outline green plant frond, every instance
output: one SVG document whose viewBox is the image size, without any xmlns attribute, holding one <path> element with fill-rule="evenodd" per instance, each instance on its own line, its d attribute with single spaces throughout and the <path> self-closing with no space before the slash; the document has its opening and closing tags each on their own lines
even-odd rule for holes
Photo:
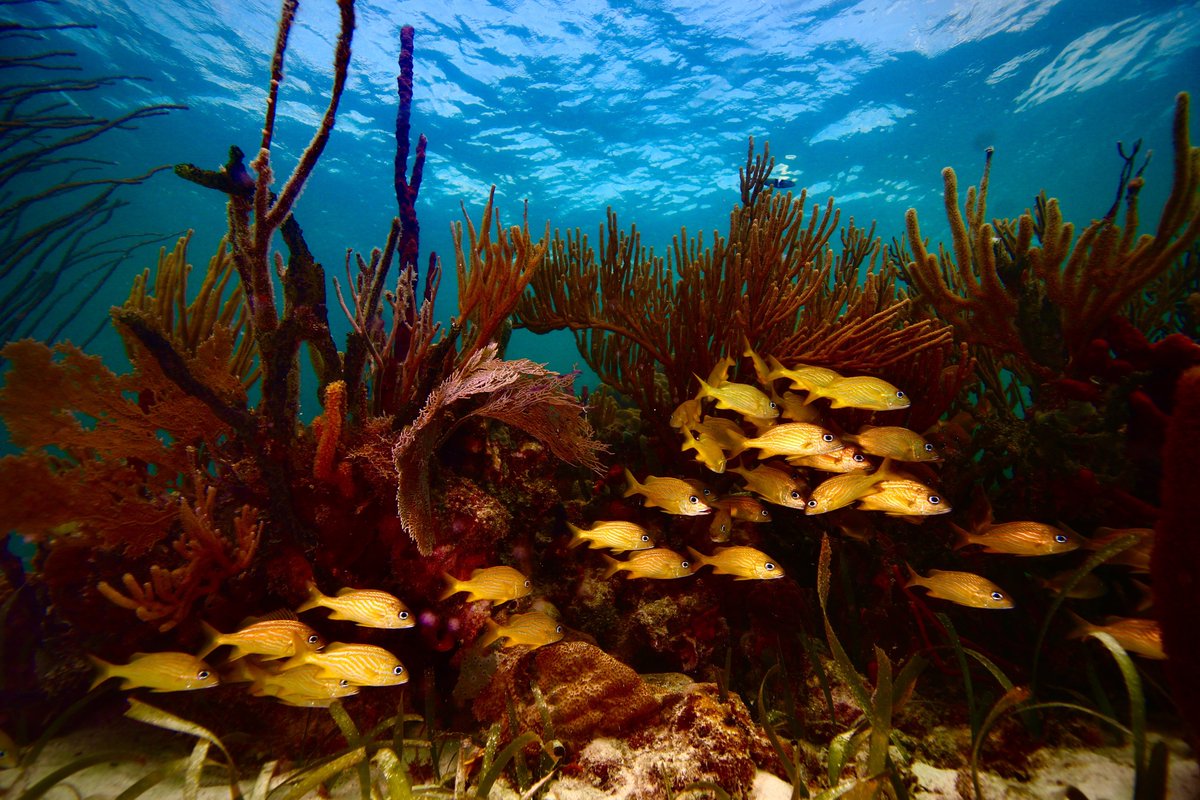
<svg viewBox="0 0 1200 800">
<path fill-rule="evenodd" d="M 338 699 L 334 699 L 331 703 L 328 710 L 346 740 L 349 747 L 353 749 L 361 746 L 365 748 L 369 743 L 361 737 L 355 724 Z M 364 759 L 357 764 L 361 800 L 371 800 L 370 796 L 371 782 L 369 763 Z"/>
<path fill-rule="evenodd" d="M 516 758 L 522 749 L 534 742 L 540 743 L 540 739 L 534 732 L 526 732 L 512 740 L 496 757 L 495 761 L 481 777 L 476 790 L 476 797 L 485 800 L 490 792 L 491 788 L 509 762 Z M 521 759 L 517 758 L 516 763 L 521 763 Z"/>
<path fill-rule="evenodd" d="M 1130 723 L 1135 771 L 1135 796 L 1137 793 L 1137 784 L 1144 779 L 1146 738 L 1145 702 L 1138 669 L 1127 652 L 1110 634 L 1102 631 L 1092 631 L 1087 635 L 1100 641 L 1109 651 L 1120 669 L 1129 699 L 1130 707 Z"/>
<path fill-rule="evenodd" d="M 833 629 L 827 613 L 827 598 L 830 585 L 830 564 L 831 556 L 828 534 L 822 536 L 817 578 L 818 592 L 827 640 L 836 666 L 844 682 L 852 692 L 857 703 L 864 713 L 870 715 L 873 710 L 873 704 L 867 692 L 863 678 L 854 667 Z"/>
<path fill-rule="evenodd" d="M 241 793 L 237 783 L 239 779 L 235 761 L 229 751 L 217 736 L 206 728 L 197 724 L 145 703 L 132 696 L 124 716 L 166 730 L 191 735 L 216 746 L 224 755 L 229 776 L 231 798 L 241 798 Z"/>
<path fill-rule="evenodd" d="M 209 740 L 201 738 L 196 744 L 187 760 L 184 772 L 183 800 L 198 800 L 201 776 L 211 744 Z"/>
<path fill-rule="evenodd" d="M 731 800 L 730 794 L 714 781 L 703 780 L 694 782 L 681 789 L 676 796 L 695 791 L 707 791 L 711 792 L 716 800 Z"/>
<path fill-rule="evenodd" d="M 277 761 L 273 760 L 264 764 L 261 769 L 248 799 L 249 800 L 267 800 L 270 789 L 270 784 L 271 780 L 274 776 L 278 763 Z"/>
<path fill-rule="evenodd" d="M 360 763 L 366 759 L 366 748 L 360 747 L 324 763 L 321 766 L 305 770 L 294 776 L 276 790 L 284 792 L 277 800 L 299 800 L 322 784 Z"/>
<path fill-rule="evenodd" d="M 122 761 L 139 762 L 143 760 L 143 755 L 139 753 L 123 751 L 104 751 L 83 756 L 71 762 L 48 774 L 19 796 L 19 800 L 38 800 L 69 777 L 88 768 L 102 764 Z"/>
<path fill-rule="evenodd" d="M 853 727 L 841 732 L 834 737 L 830 744 L 827 755 L 827 776 L 829 784 L 836 784 L 845 766 L 852 761 L 870 733 L 870 729 L 859 729 L 860 723 Z"/>
<path fill-rule="evenodd" d="M 876 646 L 875 653 L 878 670 L 874 702 L 871 713 L 872 723 L 869 741 L 867 768 L 869 774 L 877 775 L 883 772 L 887 762 L 891 729 L 893 702 L 892 666 L 889 658 L 880 647 Z"/>
</svg>

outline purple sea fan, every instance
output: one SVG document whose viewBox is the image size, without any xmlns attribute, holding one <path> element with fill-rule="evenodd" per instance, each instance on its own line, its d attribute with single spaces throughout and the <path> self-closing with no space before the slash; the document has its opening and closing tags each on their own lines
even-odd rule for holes
<svg viewBox="0 0 1200 800">
<path fill-rule="evenodd" d="M 429 488 L 430 463 L 438 448 L 461 423 L 473 416 L 491 417 L 520 429 L 543 442 L 559 459 L 600 472 L 602 468 L 597 454 L 606 448 L 595 437 L 581 403 L 569 389 L 574 376 L 555 373 L 528 359 L 504 360 L 496 357 L 497 345 L 491 343 L 471 356 L 430 393 L 418 417 L 403 429 L 392 452 L 398 476 L 397 509 L 402 526 L 413 539 L 422 555 L 433 553 L 435 530 Z M 480 406 L 459 412 L 453 406 L 478 395 L 486 395 Z"/>
</svg>

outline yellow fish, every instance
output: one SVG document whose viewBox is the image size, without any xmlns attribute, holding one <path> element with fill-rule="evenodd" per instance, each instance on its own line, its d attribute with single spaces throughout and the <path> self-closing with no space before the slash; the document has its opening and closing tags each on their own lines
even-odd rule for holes
<svg viewBox="0 0 1200 800">
<path fill-rule="evenodd" d="M 890 383 L 874 377 L 861 376 L 840 379 L 826 386 L 815 388 L 809 397 L 822 397 L 831 400 L 831 408 L 849 407 L 882 411 L 909 408 L 910 402 L 905 393 Z"/>
<path fill-rule="evenodd" d="M 88 656 L 97 669 L 97 674 L 91 686 L 92 689 L 111 678 L 122 678 L 121 689 L 146 688 L 156 692 L 169 692 L 208 688 L 219 685 L 218 677 L 210 666 L 202 660 L 188 653 L 175 652 L 135 653 L 130 663 L 123 665 L 113 664 L 94 656 Z"/>
<path fill-rule="evenodd" d="M 1083 540 L 1082 547 L 1090 551 L 1099 550 L 1116 540 L 1130 534 L 1137 534 L 1141 539 L 1130 547 L 1110 557 L 1106 563 L 1126 566 L 1139 573 L 1148 573 L 1150 569 L 1150 561 L 1154 543 L 1154 528 L 1130 528 L 1116 529 L 1103 527 L 1096 529 L 1093 537 Z"/>
<path fill-rule="evenodd" d="M 747 337 L 743 334 L 743 351 L 742 355 L 751 359 L 756 378 L 762 387 L 771 387 L 770 368 L 767 364 L 753 349 Z"/>
<path fill-rule="evenodd" d="M 1072 613 L 1071 616 L 1076 623 L 1075 629 L 1068 634 L 1068 638 L 1080 638 L 1094 632 L 1108 633 L 1127 651 L 1155 660 L 1163 660 L 1167 658 L 1163 646 L 1161 629 L 1157 620 L 1130 618 L 1115 618 L 1105 625 L 1097 625 L 1089 622 Z"/>
<path fill-rule="evenodd" d="M 574 535 L 567 545 L 572 548 L 585 543 L 592 549 L 605 548 L 616 552 L 635 551 L 655 547 L 652 538 L 644 528 L 635 523 L 623 521 L 597 521 L 588 529 L 582 529 L 568 522 L 568 527 Z"/>
<path fill-rule="evenodd" d="M 402 684 L 408 682 L 408 674 L 399 660 L 389 651 L 381 647 L 367 644 L 351 644 L 336 642 L 331 644 L 322 652 L 308 652 L 295 656 L 283 664 L 285 670 L 307 664 L 320 668 L 318 677 L 346 679 L 351 685 L 370 686 L 386 686 Z"/>
<path fill-rule="evenodd" d="M 927 486 L 915 480 L 887 476 L 877 483 L 873 492 L 860 498 L 858 507 L 863 510 L 880 511 L 893 516 L 924 516 L 944 514 L 952 510 L 949 503 Z"/>
<path fill-rule="evenodd" d="M 649 476 L 644 484 L 638 482 L 627 468 L 625 474 L 627 486 L 624 496 L 629 497 L 635 494 L 642 494 L 645 498 L 644 505 L 648 507 L 658 507 L 671 514 L 690 516 L 711 513 L 712 507 L 702 500 L 702 493 L 687 482 L 676 478 Z"/>
<path fill-rule="evenodd" d="M 712 566 L 715 574 L 734 575 L 736 580 L 764 580 L 784 577 L 784 571 L 773 559 L 755 548 L 742 546 L 732 546 L 717 549 L 712 556 L 707 556 L 689 547 L 688 549 L 696 565 L 696 570 L 706 566 Z"/>
<path fill-rule="evenodd" d="M 1066 531 L 1044 523 L 1029 521 L 1013 521 L 1004 523 L 983 525 L 970 532 L 952 523 L 952 527 L 958 536 L 954 549 L 981 544 L 984 552 L 1025 556 L 1051 555 L 1073 551 L 1081 546 L 1080 538 Z"/>
<path fill-rule="evenodd" d="M 249 655 L 258 655 L 269 659 L 289 657 L 306 650 L 320 650 L 325 644 L 324 639 L 311 628 L 298 620 L 284 618 L 264 620 L 250 624 L 235 632 L 226 634 L 219 632 L 206 622 L 201 622 L 209 640 L 198 655 L 203 658 L 222 645 L 231 645 L 234 649 L 228 660 L 234 660 Z"/>
<path fill-rule="evenodd" d="M 755 448 L 759 450 L 758 459 L 765 459 L 776 455 L 793 456 L 812 455 L 834 451 L 844 446 L 839 438 L 823 427 L 809 423 L 794 422 L 775 425 L 760 436 L 743 439 L 738 447 L 728 454 L 730 458 L 748 449 Z"/>
<path fill-rule="evenodd" d="M 724 356 L 718 361 L 710 371 L 707 382 L 711 386 L 718 386 L 726 382 L 728 378 L 729 370 L 734 367 L 736 363 L 734 359 L 728 356 Z"/>
<path fill-rule="evenodd" d="M 853 445 L 846 445 L 841 449 L 820 454 L 805 456 L 791 456 L 786 459 L 789 464 L 834 473 L 847 473 L 864 470 L 870 470 L 873 466 L 858 447 Z"/>
<path fill-rule="evenodd" d="M 772 518 L 769 510 L 762 505 L 757 499 L 748 495 L 728 495 L 712 502 L 717 508 L 727 511 L 733 519 L 737 519 L 759 523 L 770 522 Z"/>
<path fill-rule="evenodd" d="M 917 433 L 906 428 L 895 426 L 882 426 L 876 427 L 866 426 L 854 435 L 843 435 L 843 439 L 857 444 L 864 453 L 909 462 L 940 461 L 941 457 L 934 446 Z"/>
<path fill-rule="evenodd" d="M 412 628 L 416 623 L 411 613 L 401 601 L 389 593 L 377 590 L 344 588 L 338 591 L 335 597 L 323 595 L 315 584 L 310 584 L 310 595 L 308 600 L 298 608 L 297 613 L 320 607 L 332 610 L 329 619 L 354 622 L 363 627 L 386 629 Z"/>
<path fill-rule="evenodd" d="M 709 527 L 709 538 L 715 542 L 725 542 L 730 539 L 732 524 L 732 515 L 728 509 L 718 507 Z"/>
<path fill-rule="evenodd" d="M 338 677 L 321 677 L 321 668 L 314 665 L 302 665 L 280 671 L 258 668 L 249 692 L 256 696 L 269 696 L 291 705 L 310 707 L 328 707 L 333 699 L 356 695 L 359 691 L 359 687 L 351 684 L 347 679 Z"/>
<path fill-rule="evenodd" d="M 563 638 L 564 628 L 555 619 L 540 611 L 532 611 L 527 613 L 513 615 L 502 625 L 490 619 L 485 620 L 487 631 L 480 641 L 481 646 L 485 647 L 501 639 L 506 639 L 504 647 L 523 645 L 535 648 L 558 641 Z"/>
<path fill-rule="evenodd" d="M 673 412 L 668 423 L 674 428 L 693 427 L 700 421 L 702 415 L 701 398 L 695 397 L 681 403 Z"/>
<path fill-rule="evenodd" d="M 1013 602 L 999 586 L 984 578 L 972 573 L 931 569 L 928 577 L 921 576 L 908 566 L 910 580 L 906 583 L 906 587 L 920 586 L 926 588 L 930 596 L 951 601 L 958 604 L 974 608 L 1005 609 L 1013 607 Z"/>
<path fill-rule="evenodd" d="M 767 466 L 761 466 L 752 470 L 740 467 L 731 468 L 730 471 L 739 475 L 745 480 L 748 488 L 769 502 L 785 506 L 802 509 L 806 508 L 807 502 L 805 495 L 807 488 L 804 482 L 794 477 L 786 471 Z"/>
<path fill-rule="evenodd" d="M 806 403 L 805 399 L 793 392 L 787 391 L 781 396 L 773 396 L 773 400 L 780 409 L 780 416 L 794 422 L 806 422 L 818 424 L 822 421 L 820 411 L 813 406 Z"/>
<path fill-rule="evenodd" d="M 769 362 L 771 369 L 768 376 L 772 381 L 783 377 L 790 381 L 792 387 L 809 393 L 809 400 L 816 399 L 815 392 L 842 379 L 841 375 L 833 370 L 821 367 L 798 364 L 792 368 L 785 367 L 771 356 Z"/>
<path fill-rule="evenodd" d="M 19 749 L 13 739 L 4 731 L 0 729 L 0 769 L 14 768 L 19 766 Z"/>
<path fill-rule="evenodd" d="M 737 423 L 723 417 L 707 416 L 699 423 L 691 427 L 695 432 L 701 434 L 706 434 L 715 441 L 724 450 L 730 450 L 740 445 L 745 437 L 743 430 Z"/>
<path fill-rule="evenodd" d="M 765 418 L 773 418 L 778 416 L 778 409 L 768 395 L 752 385 L 739 383 L 727 382 L 715 387 L 695 375 L 701 386 L 698 396 L 702 398 L 707 397 L 714 399 L 718 408 L 730 410 L 748 417 Z"/>
<path fill-rule="evenodd" d="M 684 427 L 681 432 L 684 438 L 684 443 L 681 448 L 682 452 L 691 449 L 696 451 L 696 460 L 710 470 L 719 474 L 724 472 L 726 467 L 726 457 L 719 443 L 704 432 L 700 433 L 699 437 L 694 436 L 688 428 Z"/>
<path fill-rule="evenodd" d="M 1103 580 L 1093 572 L 1088 572 L 1065 597 L 1072 599 L 1095 599 L 1104 595 L 1107 591 L 1107 587 Z M 1062 590 L 1075 570 L 1068 570 L 1064 572 L 1049 578 L 1037 578 L 1038 582 L 1047 589 L 1057 594 L 1062 592 Z"/>
<path fill-rule="evenodd" d="M 442 601 L 460 592 L 467 592 L 467 602 L 486 600 L 496 603 L 503 603 L 523 597 L 531 593 L 532 589 L 531 581 L 523 574 L 514 568 L 507 566 L 496 566 L 474 570 L 468 580 L 459 580 L 448 574 L 444 575 L 447 585 L 440 598 Z"/>
<path fill-rule="evenodd" d="M 808 497 L 808 507 L 804 509 L 804 514 L 823 514 L 845 507 L 877 490 L 876 486 L 882 478 L 877 472 L 846 472 L 821 481 Z"/>
<path fill-rule="evenodd" d="M 620 572 L 628 572 L 630 578 L 669 579 L 680 578 L 692 574 L 691 563 L 679 554 L 666 548 L 656 548 L 635 552 L 624 561 L 618 561 L 605 554 L 604 557 L 608 565 L 603 577 L 608 578 Z"/>
</svg>

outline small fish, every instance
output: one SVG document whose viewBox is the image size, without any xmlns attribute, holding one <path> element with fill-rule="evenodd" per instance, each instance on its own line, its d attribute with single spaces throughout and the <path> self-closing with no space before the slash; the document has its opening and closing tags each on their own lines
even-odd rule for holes
<svg viewBox="0 0 1200 800">
<path fill-rule="evenodd" d="M 567 546 L 574 547 L 585 543 L 592 549 L 606 548 L 615 552 L 635 551 L 655 547 L 652 538 L 644 528 L 635 523 L 623 521 L 597 521 L 588 529 L 582 529 L 568 522 L 568 527 L 574 535 Z"/>
<path fill-rule="evenodd" d="M 691 428 L 698 434 L 706 434 L 718 443 L 723 450 L 730 450 L 740 445 L 746 436 L 741 427 L 736 423 L 723 417 L 707 416 L 699 423 Z"/>
<path fill-rule="evenodd" d="M 398 629 L 414 627 L 415 621 L 412 614 L 402 602 L 391 594 L 378 590 L 343 588 L 333 597 L 323 595 L 315 584 L 310 584 L 310 595 L 308 600 L 297 609 L 297 613 L 321 607 L 331 610 L 329 619 L 354 622 L 363 627 L 386 629 Z"/>
<path fill-rule="evenodd" d="M 764 186 L 776 189 L 787 189 L 794 188 L 796 184 L 793 180 L 785 178 L 771 178 L 764 181 Z"/>
<path fill-rule="evenodd" d="M 821 367 L 799 364 L 791 368 L 784 367 L 780 362 L 771 357 L 769 361 L 771 369 L 768 377 L 772 380 L 783 378 L 789 379 L 792 387 L 809 393 L 808 403 L 817 398 L 813 393 L 842 379 L 841 375 L 833 370 Z"/>
<path fill-rule="evenodd" d="M 504 603 L 526 596 L 532 592 L 532 584 L 528 577 L 511 566 L 496 566 L 473 570 L 468 580 L 459 580 L 448 574 L 444 575 L 447 585 L 440 598 L 442 601 L 460 592 L 468 593 L 467 602 L 486 600 L 496 603 Z"/>
<path fill-rule="evenodd" d="M 760 466 L 752 470 L 740 467 L 731 468 L 730 471 L 739 475 L 745 480 L 748 488 L 769 502 L 779 505 L 801 509 L 806 508 L 807 502 L 806 494 L 807 486 L 800 480 L 783 470 L 767 466 Z"/>
<path fill-rule="evenodd" d="M 0 769 L 7 769 L 19 766 L 19 749 L 13 739 L 4 731 L 0 729 Z"/>
<path fill-rule="evenodd" d="M 927 486 L 915 480 L 907 478 L 885 477 L 876 484 L 873 492 L 860 498 L 858 508 L 869 511 L 881 511 L 892 516 L 927 516 L 948 513 L 953 509 L 943 498 Z"/>
<path fill-rule="evenodd" d="M 685 577 L 692 574 L 691 563 L 679 554 L 666 548 L 656 548 L 635 552 L 624 561 L 618 561 L 605 554 L 604 557 L 608 565 L 603 577 L 608 578 L 620 572 L 628 572 L 630 578 L 669 579 Z"/>
<path fill-rule="evenodd" d="M 1115 618 L 1104 625 L 1093 624 L 1072 613 L 1071 615 L 1077 626 L 1068 634 L 1068 638 L 1081 638 L 1093 632 L 1104 632 L 1112 636 L 1123 649 L 1150 659 L 1163 660 L 1167 658 L 1163 646 L 1161 629 L 1157 620 L 1132 618 Z"/>
<path fill-rule="evenodd" d="M 1013 602 L 1001 588 L 987 579 L 972 573 L 931 569 L 928 577 L 921 576 L 908 566 L 910 578 L 905 587 L 921 586 L 926 588 L 930 596 L 951 601 L 958 604 L 974 608 L 1005 609 L 1014 607 Z"/>
<path fill-rule="evenodd" d="M 807 403 L 805 398 L 791 391 L 786 391 L 780 396 L 773 396 L 773 400 L 780 409 L 780 416 L 790 421 L 818 424 L 822 422 L 821 412 L 814 406 Z"/>
<path fill-rule="evenodd" d="M 701 397 L 695 397 L 681 403 L 673 412 L 668 423 L 674 428 L 695 427 L 702 418 Z"/>
<path fill-rule="evenodd" d="M 786 459 L 789 464 L 834 473 L 846 473 L 872 469 L 872 464 L 857 446 L 849 444 L 840 449 L 821 454 L 805 456 L 791 456 Z"/>
<path fill-rule="evenodd" d="M 700 381 L 701 386 L 698 396 L 713 398 L 718 408 L 727 409 L 748 417 L 765 418 L 774 418 L 778 416 L 779 411 L 768 395 L 752 385 L 739 383 L 726 382 L 715 388 L 698 376 L 694 376 Z"/>
<path fill-rule="evenodd" d="M 1131 534 L 1139 536 L 1140 540 L 1128 548 L 1110 557 L 1105 563 L 1126 566 L 1139 573 L 1149 573 L 1151 556 L 1154 545 L 1154 528 L 1129 528 L 1117 529 L 1102 527 L 1097 529 L 1092 537 L 1082 541 L 1082 547 L 1090 551 L 1099 550 L 1118 539 Z"/>
<path fill-rule="evenodd" d="M 198 655 L 202 659 L 221 645 L 231 645 L 234 649 L 228 660 L 234 660 L 249 655 L 258 655 L 268 659 L 289 657 L 306 650 L 320 650 L 325 644 L 324 639 L 311 628 L 298 620 L 286 618 L 264 620 L 247 625 L 236 632 L 225 634 L 218 631 L 206 622 L 202 622 L 202 626 L 208 637 L 208 641 Z"/>
<path fill-rule="evenodd" d="M 823 427 L 809 423 L 794 422 L 777 424 L 760 436 L 749 438 L 744 438 L 739 447 L 729 453 L 730 458 L 748 449 L 755 448 L 759 450 L 758 459 L 765 459 L 777 455 L 787 456 L 812 455 L 834 451 L 844 446 L 839 438 Z"/>
<path fill-rule="evenodd" d="M 648 507 L 658 507 L 671 514 L 690 516 L 711 513 L 712 507 L 702 500 L 702 493 L 683 480 L 667 477 L 649 476 L 644 484 L 638 482 L 627 468 L 625 472 L 627 488 L 623 496 L 628 497 L 635 494 L 641 494 L 645 496 L 644 505 Z"/>
<path fill-rule="evenodd" d="M 713 497 L 713 492 L 704 482 L 693 478 L 684 478 L 683 481 L 687 484 L 707 502 L 707 499 Z M 651 485 L 655 482 L 662 479 L 652 477 L 647 477 L 646 485 Z"/>
<path fill-rule="evenodd" d="M 732 523 L 732 515 L 728 509 L 718 507 L 709 526 L 709 539 L 715 542 L 724 542 L 729 541 L 731 533 Z"/>
<path fill-rule="evenodd" d="M 807 503 L 806 514 L 811 515 L 821 514 L 845 507 L 877 491 L 877 485 L 883 477 L 875 473 L 856 471 L 836 475 L 825 480 L 814 488 Z"/>
<path fill-rule="evenodd" d="M 88 656 L 97 669 L 97 674 L 91 686 L 92 690 L 109 678 L 122 678 L 121 689 L 147 688 L 155 692 L 170 692 L 208 688 L 219 685 L 218 677 L 210 666 L 198 657 L 182 652 L 135 653 L 130 662 L 124 665 L 113 664 L 94 656 Z"/>
<path fill-rule="evenodd" d="M 726 467 L 726 457 L 719 443 L 704 432 L 700 433 L 699 437 L 695 436 L 688 428 L 684 427 L 681 432 L 684 438 L 684 443 L 681 448 L 682 452 L 691 449 L 696 451 L 696 460 L 711 471 L 719 474 L 724 472 Z"/>
<path fill-rule="evenodd" d="M 743 334 L 743 351 L 742 355 L 751 359 L 756 378 L 761 386 L 765 388 L 770 388 L 772 382 L 769 374 L 771 369 L 767 364 L 753 349 L 747 337 Z"/>
<path fill-rule="evenodd" d="M 351 644 L 336 642 L 331 644 L 322 652 L 308 652 L 296 656 L 283 663 L 284 670 L 306 665 L 319 667 L 318 677 L 344 679 L 352 685 L 369 686 L 386 686 L 402 684 L 408 682 L 408 673 L 398 659 L 389 651 L 381 647 L 367 644 Z"/>
<path fill-rule="evenodd" d="M 550 616 L 540 611 L 532 611 L 527 613 L 513 615 L 502 625 L 490 619 L 485 620 L 487 631 L 480 640 L 480 646 L 485 647 L 501 639 L 505 639 L 504 648 L 524 645 L 534 648 L 562 640 L 564 632 L 563 626 Z"/>
<path fill-rule="evenodd" d="M 729 356 L 725 356 L 718 360 L 718 361 L 710 371 L 707 382 L 711 386 L 718 386 L 726 382 L 728 378 L 729 370 L 735 366 L 736 361 Z"/>
<path fill-rule="evenodd" d="M 314 665 L 301 665 L 285 670 L 269 670 L 260 668 L 249 691 L 252 695 L 273 697 L 287 704 L 304 707 L 328 707 L 334 699 L 356 695 L 360 691 L 358 686 L 352 685 L 347 679 L 338 677 L 321 677 L 322 669 Z"/>
<path fill-rule="evenodd" d="M 733 575 L 736 580 L 766 580 L 784 577 L 784 571 L 775 561 L 766 554 L 752 547 L 740 546 L 718 548 L 712 556 L 707 556 L 689 547 L 688 549 L 697 570 L 705 566 L 712 566 L 715 574 Z"/>
<path fill-rule="evenodd" d="M 815 388 L 810 396 L 824 397 L 831 401 L 831 408 L 849 407 L 863 409 L 884 411 L 908 408 L 911 403 L 905 393 L 890 383 L 877 378 L 866 376 L 860 376 L 840 379 L 827 386 Z"/>
<path fill-rule="evenodd" d="M 1066 594 L 1066 598 L 1085 600 L 1099 598 L 1107 592 L 1107 587 L 1103 580 L 1093 572 L 1089 572 Z M 1038 582 L 1047 589 L 1057 594 L 1061 592 L 1075 571 L 1072 569 L 1048 578 L 1037 578 Z"/>
<path fill-rule="evenodd" d="M 1058 554 L 1073 551 L 1081 546 L 1080 538 L 1066 531 L 1044 523 L 1029 521 L 1011 521 L 998 524 L 990 524 L 978 527 L 972 533 L 952 523 L 951 526 L 958 536 L 954 549 L 980 544 L 986 553 L 1037 556 Z"/>
<path fill-rule="evenodd" d="M 769 510 L 762 505 L 757 499 L 748 495 L 732 494 L 713 501 L 714 505 L 718 508 L 727 511 L 733 519 L 737 519 L 759 523 L 770 522 L 772 518 Z"/>
<path fill-rule="evenodd" d="M 857 444 L 864 453 L 907 462 L 916 462 L 939 461 L 941 457 L 934 446 L 917 433 L 906 428 L 895 426 L 882 426 L 876 427 L 866 426 L 854 435 L 842 435 L 844 440 Z"/>
</svg>

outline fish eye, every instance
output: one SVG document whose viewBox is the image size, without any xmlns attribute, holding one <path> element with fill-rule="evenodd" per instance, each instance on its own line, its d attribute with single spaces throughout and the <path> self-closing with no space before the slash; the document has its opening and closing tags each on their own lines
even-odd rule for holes
<svg viewBox="0 0 1200 800">
<path fill-rule="evenodd" d="M 811 499 L 806 503 L 807 507 L 811 508 L 815 508 L 818 504 L 816 500 L 815 499 Z"/>
<path fill-rule="evenodd" d="M 900 390 L 898 390 L 895 395 L 898 398 L 903 398 L 906 396 L 904 392 Z"/>
<path fill-rule="evenodd" d="M 796 500 L 800 499 L 801 496 L 799 492 L 795 490 L 791 490 L 790 495 L 791 499 Z"/>
<path fill-rule="evenodd" d="M 644 534 L 640 537 L 640 541 L 646 542 L 650 541 L 650 537 L 648 535 Z"/>
<path fill-rule="evenodd" d="M 771 562 L 766 562 L 764 566 L 766 570 L 771 571 L 775 569 L 775 565 Z"/>
<path fill-rule="evenodd" d="M 834 441 L 834 436 L 830 433 L 826 433 L 822 435 L 822 440 L 826 442 L 830 442 Z"/>
<path fill-rule="evenodd" d="M 995 601 L 999 601 L 1004 599 L 1004 595 L 1000 592 L 996 591 L 993 591 L 990 596 Z"/>
<path fill-rule="evenodd" d="M 398 616 L 400 620 L 407 620 L 410 616 L 410 612 L 406 610 L 399 612 Z"/>
<path fill-rule="evenodd" d="M 555 629 L 556 634 L 557 633 L 563 633 L 563 626 L 561 625 L 557 625 Z"/>
<path fill-rule="evenodd" d="M 861 463 L 865 461 L 865 456 L 860 453 L 854 453 L 852 459 L 856 462 Z"/>
<path fill-rule="evenodd" d="M 690 500 L 688 501 L 694 504 L 699 502 L 699 498 L 695 495 L 690 495 L 688 499 Z"/>
<path fill-rule="evenodd" d="M 207 670 L 202 670 L 198 672 L 197 677 L 201 680 L 205 680 L 210 676 L 210 672 Z"/>
<path fill-rule="evenodd" d="M 526 589 L 531 587 L 531 581 L 527 579 L 527 580 L 524 581 L 523 585 Z"/>
<path fill-rule="evenodd" d="M 682 561 L 681 563 L 681 567 L 686 569 L 690 568 L 690 563 L 687 561 Z"/>
<path fill-rule="evenodd" d="M 770 514 L 768 510 L 764 509 L 760 511 L 760 516 L 761 516 L 765 518 L 769 518 Z"/>
<path fill-rule="evenodd" d="M 319 643 L 320 637 L 316 634 L 311 634 L 306 640 L 308 644 L 313 645 Z"/>
<path fill-rule="evenodd" d="M 934 448 L 932 444 L 930 443 L 925 443 L 924 448 L 926 452 L 933 452 Z"/>
<path fill-rule="evenodd" d="M 340 688 L 345 688 L 350 685 L 348 679 L 341 679 L 338 683 Z"/>
<path fill-rule="evenodd" d="M 768 404 L 771 409 L 777 409 L 778 407 L 776 403 L 772 401 Z"/>
<path fill-rule="evenodd" d="M 394 675 L 400 675 L 404 673 L 404 667 L 401 665 L 397 665 L 393 670 Z"/>
<path fill-rule="evenodd" d="M 1062 534 L 1057 534 L 1054 538 L 1057 543 L 1066 543 L 1068 539 L 1066 535 Z"/>
<path fill-rule="evenodd" d="M 930 495 L 927 499 L 930 504 L 935 505 L 939 504 L 941 501 L 940 497 L 936 495 Z"/>
</svg>

